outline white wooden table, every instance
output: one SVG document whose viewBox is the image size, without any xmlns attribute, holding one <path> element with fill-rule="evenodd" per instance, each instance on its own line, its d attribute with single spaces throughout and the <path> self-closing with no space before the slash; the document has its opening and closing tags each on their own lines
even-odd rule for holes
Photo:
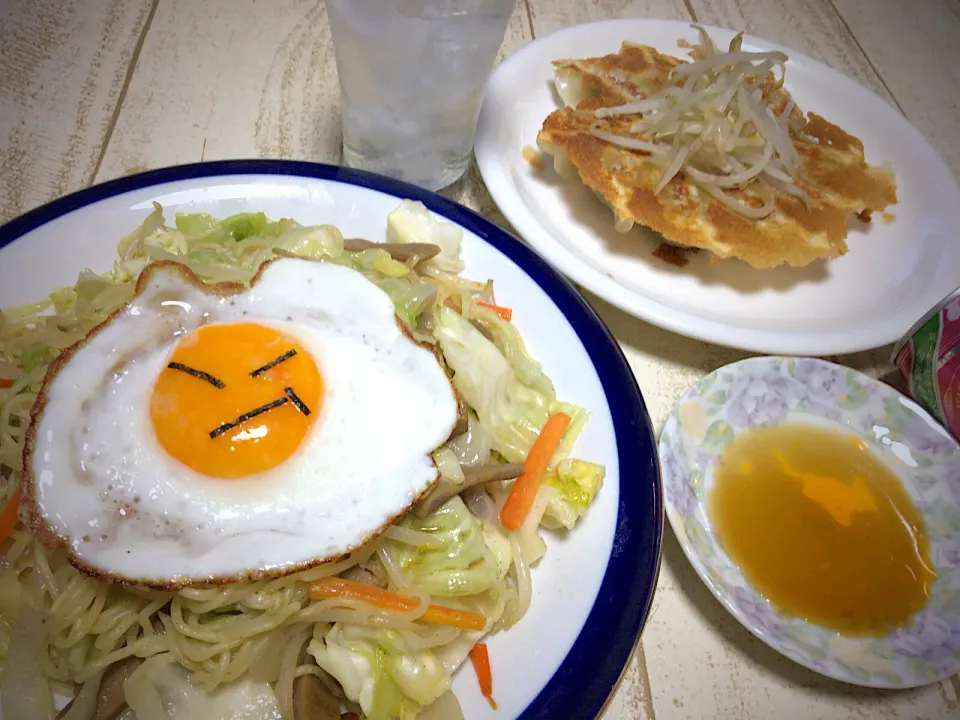
<svg viewBox="0 0 960 720">
<path fill-rule="evenodd" d="M 0 5 L 0 220 L 7 220 L 57 196 L 97 182 L 146 169 L 207 159 L 277 157 L 339 162 L 340 144 L 337 77 L 324 6 L 320 0 L 1 0 Z M 693 20 L 740 29 L 807 53 L 850 75 L 901 110 L 939 150 L 957 175 L 960 171 L 960 0 L 519 0 L 501 54 L 505 56 L 533 38 L 587 20 L 632 16 Z M 664 536 L 664 559 L 653 611 L 636 653 L 606 711 L 604 718 L 777 718 L 960 718 L 960 678 L 905 693 L 872 691 L 827 680 L 779 656 L 748 633 L 712 598 L 684 557 L 669 528 Z M 658 428 L 679 393 L 704 373 L 742 357 L 741 353 L 686 339 L 635 320 L 594 297 L 590 299 L 626 351 Z M 475 169 L 445 194 L 505 225 Z M 889 348 L 842 358 L 840 362 L 876 373 L 886 373 Z"/>
</svg>

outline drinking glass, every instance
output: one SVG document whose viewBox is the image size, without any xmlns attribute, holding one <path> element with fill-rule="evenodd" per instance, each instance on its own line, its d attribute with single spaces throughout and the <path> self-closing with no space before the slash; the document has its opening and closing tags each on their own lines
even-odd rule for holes
<svg viewBox="0 0 960 720">
<path fill-rule="evenodd" d="M 461 178 L 469 163 L 483 92 L 516 0 L 325 0 L 334 46 L 340 82 L 344 164 L 411 182 L 433 191 L 447 186 Z"/>
</svg>

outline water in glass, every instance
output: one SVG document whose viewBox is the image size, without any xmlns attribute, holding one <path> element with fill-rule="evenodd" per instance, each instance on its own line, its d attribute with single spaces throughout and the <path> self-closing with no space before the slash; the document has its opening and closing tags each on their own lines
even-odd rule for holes
<svg viewBox="0 0 960 720">
<path fill-rule="evenodd" d="M 483 91 L 516 0 L 325 0 L 333 38 L 340 82 L 343 137 L 343 160 L 346 165 L 395 177 L 435 190 L 454 183 L 468 167 Z"/>
</svg>

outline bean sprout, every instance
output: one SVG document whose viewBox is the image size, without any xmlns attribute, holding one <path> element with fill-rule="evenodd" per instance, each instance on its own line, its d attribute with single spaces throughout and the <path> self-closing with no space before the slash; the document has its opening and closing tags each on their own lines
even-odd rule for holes
<svg viewBox="0 0 960 720">
<path fill-rule="evenodd" d="M 718 52 L 704 29 L 695 25 L 700 35 L 700 43 L 691 47 L 692 62 L 681 63 L 670 71 L 671 84 L 646 98 L 634 98 L 622 105 L 597 109 L 590 131 L 593 136 L 620 147 L 647 153 L 651 162 L 664 169 L 655 191 L 657 195 L 679 174 L 736 213 L 752 219 L 767 217 L 774 209 L 774 190 L 802 200 L 809 207 L 810 198 L 798 182 L 803 167 L 790 133 L 799 129 L 794 117 L 795 103 L 790 99 L 778 114 L 772 106 L 770 94 L 782 87 L 787 56 L 780 51 L 750 52 L 741 50 L 742 33 L 734 37 L 726 52 Z M 759 207 L 727 192 L 752 186 L 763 203 Z M 612 124 L 617 117 L 631 120 L 630 126 Z"/>
</svg>

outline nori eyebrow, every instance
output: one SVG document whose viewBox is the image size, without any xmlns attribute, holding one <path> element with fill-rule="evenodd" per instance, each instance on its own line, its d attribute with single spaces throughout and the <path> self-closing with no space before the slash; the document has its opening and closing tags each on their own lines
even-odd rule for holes
<svg viewBox="0 0 960 720">
<path fill-rule="evenodd" d="M 269 370 L 283 362 L 293 357 L 297 354 L 295 349 L 292 349 L 272 360 L 266 364 L 250 372 L 250 377 L 255 377 Z"/>
<path fill-rule="evenodd" d="M 286 395 L 297 408 L 304 416 L 308 416 L 311 414 L 311 410 L 295 392 L 291 387 L 285 387 L 284 391 Z"/>
<path fill-rule="evenodd" d="M 243 414 L 231 421 L 221 425 L 209 433 L 210 438 L 214 439 L 220 435 L 259 415 L 286 404 L 290 401 L 288 397 L 283 397 L 254 409 Z"/>
<path fill-rule="evenodd" d="M 191 367 L 178 362 L 171 362 L 166 366 L 170 369 L 180 371 L 209 383 L 218 389 L 222 389 L 226 386 L 220 379 L 206 372 Z"/>
</svg>

